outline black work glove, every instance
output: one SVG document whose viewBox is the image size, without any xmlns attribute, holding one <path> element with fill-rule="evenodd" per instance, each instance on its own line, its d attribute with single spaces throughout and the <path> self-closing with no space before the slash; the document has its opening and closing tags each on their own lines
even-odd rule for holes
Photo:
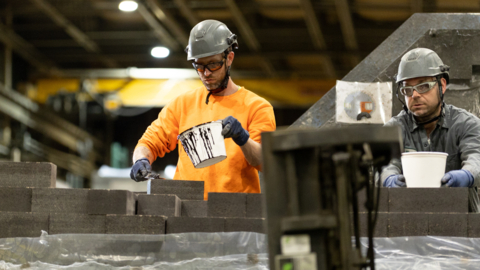
<svg viewBox="0 0 480 270">
<path fill-rule="evenodd" d="M 146 158 L 140 158 L 142 159 L 138 159 L 132 167 L 130 174 L 131 179 L 135 180 L 137 182 L 148 180 L 146 177 L 147 177 L 147 175 L 151 173 L 151 166 L 148 159 Z"/>
<path fill-rule="evenodd" d="M 240 146 L 242 146 L 248 141 L 249 137 L 249 133 L 244 129 L 239 121 L 235 118 L 231 116 L 229 116 L 222 120 L 222 128 L 223 126 L 222 135 L 226 138 L 232 138 L 235 143 Z"/>
</svg>

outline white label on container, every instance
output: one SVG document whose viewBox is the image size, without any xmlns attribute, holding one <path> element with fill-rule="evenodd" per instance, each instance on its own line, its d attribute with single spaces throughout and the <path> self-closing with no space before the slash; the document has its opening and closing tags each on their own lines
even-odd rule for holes
<svg viewBox="0 0 480 270">
<path fill-rule="evenodd" d="M 309 254 L 311 251 L 310 236 L 306 234 L 304 235 L 285 235 L 281 237 L 281 250 L 283 255 Z"/>
</svg>

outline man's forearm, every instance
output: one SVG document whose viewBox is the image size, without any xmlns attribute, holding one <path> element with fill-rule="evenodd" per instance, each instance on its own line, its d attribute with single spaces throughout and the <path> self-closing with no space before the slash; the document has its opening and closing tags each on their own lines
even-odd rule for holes
<svg viewBox="0 0 480 270">
<path fill-rule="evenodd" d="M 241 149 L 248 163 L 252 166 L 257 166 L 261 165 L 262 159 L 262 155 L 261 150 L 262 152 L 261 144 L 256 142 L 250 138 L 249 138 L 247 142 L 242 147 L 241 145 Z"/>
<path fill-rule="evenodd" d="M 147 147 L 143 146 L 139 146 L 134 150 L 133 157 L 133 163 L 139 159 L 143 158 L 147 158 L 149 160 L 150 164 L 153 162 L 153 155 L 149 149 Z"/>
</svg>

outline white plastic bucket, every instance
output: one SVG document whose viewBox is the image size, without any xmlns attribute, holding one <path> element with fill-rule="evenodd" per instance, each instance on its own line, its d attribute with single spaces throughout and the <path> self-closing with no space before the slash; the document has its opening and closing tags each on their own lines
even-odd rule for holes
<svg viewBox="0 0 480 270">
<path fill-rule="evenodd" d="M 221 134 L 222 130 L 222 121 L 215 121 L 198 125 L 183 132 L 179 135 L 179 138 L 185 151 L 189 157 L 195 168 L 203 168 L 217 163 L 227 158 L 223 134 Z"/>
<path fill-rule="evenodd" d="M 406 153 L 402 153 L 401 162 L 402 160 L 403 173 L 405 177 L 407 187 L 423 187 L 421 188 L 437 187 L 441 187 L 441 179 L 445 173 L 447 153 L 437 152 L 408 152 Z"/>
</svg>

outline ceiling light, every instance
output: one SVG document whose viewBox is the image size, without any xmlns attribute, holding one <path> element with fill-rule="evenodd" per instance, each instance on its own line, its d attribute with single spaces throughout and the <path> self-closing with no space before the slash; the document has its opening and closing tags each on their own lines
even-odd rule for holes
<svg viewBox="0 0 480 270">
<path fill-rule="evenodd" d="M 156 58 L 164 58 L 168 56 L 170 52 L 168 48 L 164 47 L 154 47 L 151 51 L 151 55 Z"/>
<path fill-rule="evenodd" d="M 134 11 L 138 8 L 138 4 L 134 1 L 123 1 L 119 4 L 118 8 L 122 11 L 126 12 L 130 12 Z"/>
</svg>

